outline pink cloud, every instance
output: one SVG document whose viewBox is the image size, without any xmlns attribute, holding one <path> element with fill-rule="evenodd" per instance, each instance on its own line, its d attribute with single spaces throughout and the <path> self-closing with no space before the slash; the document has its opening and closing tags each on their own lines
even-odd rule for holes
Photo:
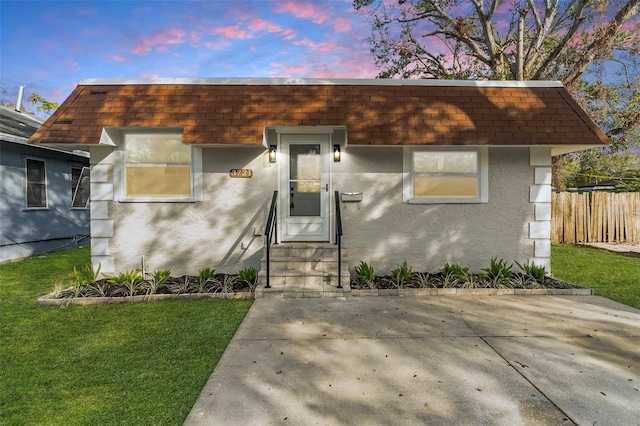
<svg viewBox="0 0 640 426">
<path fill-rule="evenodd" d="M 335 42 L 322 42 L 318 43 L 308 39 L 304 39 L 304 40 L 293 42 L 293 45 L 300 46 L 304 46 L 309 48 L 315 51 L 324 52 L 329 52 L 344 48 L 344 46 Z"/>
<path fill-rule="evenodd" d="M 213 50 L 221 50 L 226 48 L 230 46 L 232 44 L 226 40 L 222 39 L 223 40 L 209 41 L 203 42 L 203 46 L 208 49 Z"/>
<path fill-rule="evenodd" d="M 240 24 L 237 24 L 233 26 L 214 28 L 212 33 L 218 34 L 222 34 L 228 38 L 241 39 L 245 39 L 252 38 L 252 35 L 245 30 L 240 29 Z"/>
<path fill-rule="evenodd" d="M 305 66 L 288 64 L 284 63 L 274 62 L 269 65 L 276 70 L 271 73 L 271 77 L 285 78 L 305 76 Z"/>
<path fill-rule="evenodd" d="M 132 53 L 137 54 L 147 54 L 153 49 L 160 51 L 166 50 L 168 45 L 175 45 L 184 43 L 184 39 L 187 34 L 185 30 L 173 27 L 175 28 L 168 28 L 155 31 L 147 35 L 140 36 L 138 44 L 132 49 Z"/>
<path fill-rule="evenodd" d="M 342 17 L 338 17 L 333 20 L 335 30 L 339 32 L 345 32 L 350 30 L 351 28 L 351 22 L 349 19 Z"/>
<path fill-rule="evenodd" d="M 126 59 L 123 55 L 117 54 L 110 57 L 111 60 L 117 62 L 125 62 L 126 60 Z"/>
<path fill-rule="evenodd" d="M 282 32 L 282 27 L 279 26 L 271 22 L 265 20 L 259 17 L 256 17 L 251 20 L 249 25 L 252 30 L 257 32 L 258 31 L 266 31 L 271 33 L 278 32 Z"/>
<path fill-rule="evenodd" d="M 200 40 L 202 36 L 202 34 L 196 31 L 191 31 L 189 35 L 189 37 L 192 42 L 196 42 Z"/>
<path fill-rule="evenodd" d="M 47 99 L 53 100 L 55 102 L 62 102 L 67 96 L 69 92 L 67 89 L 63 90 L 63 88 L 55 88 L 51 90 L 50 90 L 48 94 L 47 95 Z"/>
<path fill-rule="evenodd" d="M 317 24 L 321 24 L 328 20 L 330 15 L 326 12 L 319 9 L 318 5 L 310 2 L 288 1 L 288 2 L 280 4 L 273 10 L 277 13 L 288 13 L 299 19 L 309 20 Z"/>
<path fill-rule="evenodd" d="M 77 86 L 77 83 L 74 82 L 61 85 L 60 87 L 52 88 L 48 90 L 37 91 L 47 99 L 51 101 L 56 102 L 62 103 L 68 96 Z"/>
<path fill-rule="evenodd" d="M 305 78 L 372 78 L 376 76 L 379 71 L 375 65 L 372 58 L 368 52 L 352 51 L 343 52 L 342 54 L 326 55 L 318 55 L 310 54 L 304 56 L 295 63 L 283 62 L 273 62 L 269 64 L 272 70 L 269 74 L 270 77 L 282 77 L 286 78 L 290 77 Z"/>
<path fill-rule="evenodd" d="M 297 36 L 297 31 L 296 31 L 292 29 L 287 29 L 282 32 L 282 36 L 284 40 L 291 40 L 296 38 Z"/>
</svg>

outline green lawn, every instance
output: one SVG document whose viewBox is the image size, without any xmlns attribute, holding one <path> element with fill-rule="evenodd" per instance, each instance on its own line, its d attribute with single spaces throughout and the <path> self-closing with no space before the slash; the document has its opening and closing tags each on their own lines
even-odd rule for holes
<svg viewBox="0 0 640 426">
<path fill-rule="evenodd" d="M 640 309 L 640 258 L 583 246 L 553 244 L 552 249 L 551 265 L 555 277 L 594 289 L 597 294 L 625 304 Z"/>
<path fill-rule="evenodd" d="M 62 425 L 111 424 L 180 425 L 183 421 L 250 306 L 252 301 L 214 300 L 177 300 L 125 305 L 42 307 L 36 305 L 36 298 L 50 291 L 55 283 L 68 283 L 74 266 L 81 266 L 89 260 L 89 250 L 83 247 L 0 265 L 0 425 Z"/>
</svg>

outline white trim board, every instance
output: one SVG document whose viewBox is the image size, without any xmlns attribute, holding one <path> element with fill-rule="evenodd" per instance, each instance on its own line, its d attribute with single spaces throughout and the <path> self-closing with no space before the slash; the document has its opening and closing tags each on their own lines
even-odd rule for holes
<svg viewBox="0 0 640 426">
<path fill-rule="evenodd" d="M 308 78 L 192 78 L 120 79 L 107 78 L 103 79 L 84 79 L 78 84 L 87 86 L 94 85 L 166 85 L 170 84 L 185 85 L 307 85 L 354 85 L 377 86 L 430 86 L 453 87 L 510 87 L 535 88 L 564 87 L 560 81 L 489 81 L 455 80 L 415 79 L 330 79 Z"/>
</svg>

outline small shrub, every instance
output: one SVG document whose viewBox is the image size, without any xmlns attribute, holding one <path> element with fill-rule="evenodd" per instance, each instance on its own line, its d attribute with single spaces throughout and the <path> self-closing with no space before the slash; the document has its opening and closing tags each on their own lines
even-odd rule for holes
<svg viewBox="0 0 640 426">
<path fill-rule="evenodd" d="M 524 274 L 514 274 L 509 280 L 513 287 L 515 288 L 532 289 L 536 289 L 543 288 L 540 282 L 534 278 L 528 275 Z"/>
<path fill-rule="evenodd" d="M 225 274 L 223 279 L 220 284 L 221 284 L 220 289 L 222 293 L 232 293 L 233 291 L 233 287 L 237 279 L 235 276 L 231 275 L 227 275 Z"/>
<path fill-rule="evenodd" d="M 149 294 L 156 294 L 159 287 L 167 282 L 171 275 L 171 269 L 161 269 L 154 271 L 151 275 L 151 279 L 146 282 L 146 287 Z"/>
<path fill-rule="evenodd" d="M 547 274 L 546 267 L 541 265 L 537 265 L 533 263 L 521 264 L 516 261 L 517 266 L 527 275 L 533 278 L 538 281 L 543 281 Z"/>
<path fill-rule="evenodd" d="M 189 290 L 190 283 L 189 282 L 189 278 L 188 276 L 184 276 L 184 280 L 181 281 L 177 284 L 172 285 L 170 289 L 172 293 L 177 294 L 183 294 L 188 292 Z"/>
<path fill-rule="evenodd" d="M 136 269 L 118 273 L 120 274 L 112 276 L 104 274 L 109 283 L 123 288 L 119 291 L 123 291 L 130 296 L 134 296 L 137 290 L 144 281 L 141 275 L 141 269 Z"/>
<path fill-rule="evenodd" d="M 76 298 L 81 297 L 84 289 L 85 289 L 86 285 L 84 284 L 80 284 L 76 282 L 72 287 L 71 289 L 71 293 L 72 297 Z"/>
<path fill-rule="evenodd" d="M 93 282 L 95 283 L 89 284 L 85 287 L 85 292 L 86 296 L 91 297 L 106 297 L 106 286 L 104 282 Z"/>
<path fill-rule="evenodd" d="M 208 267 L 205 267 L 200 270 L 197 276 L 197 280 L 200 281 L 205 281 L 213 279 L 215 275 L 215 269 L 212 269 Z"/>
<path fill-rule="evenodd" d="M 415 276 L 418 282 L 419 287 L 421 288 L 434 287 L 434 284 L 431 279 L 429 273 L 417 272 Z"/>
<path fill-rule="evenodd" d="M 89 262 L 78 270 L 74 265 L 73 276 L 74 274 L 74 282 L 76 286 L 88 284 L 95 282 L 97 280 L 101 270 L 101 265 L 102 264 L 98 263 L 98 267 L 96 271 L 93 270 L 93 265 Z"/>
<path fill-rule="evenodd" d="M 513 264 L 509 265 L 503 259 L 497 260 L 494 256 L 491 260 L 490 267 L 482 269 L 483 272 L 485 272 L 485 277 L 490 280 L 499 280 L 508 279 L 511 277 L 512 273 Z"/>
<path fill-rule="evenodd" d="M 354 270 L 356 277 L 356 279 L 367 284 L 371 288 L 373 288 L 374 283 L 376 276 L 375 272 L 373 267 L 364 261 L 360 261 L 360 263 L 356 266 Z"/>
<path fill-rule="evenodd" d="M 450 288 L 454 287 L 459 283 L 459 279 L 457 275 L 451 272 L 450 273 L 443 275 L 442 278 L 441 282 L 442 288 Z"/>
<path fill-rule="evenodd" d="M 481 277 L 475 274 L 470 273 L 466 275 L 466 276 L 462 283 L 463 287 L 470 289 L 481 288 L 479 287 L 484 287 L 484 283 Z"/>
<path fill-rule="evenodd" d="M 200 293 L 206 292 L 206 288 L 207 284 L 213 280 L 215 276 L 215 269 L 207 267 L 201 269 L 196 277 L 196 291 Z"/>
<path fill-rule="evenodd" d="M 254 290 L 257 278 L 257 270 L 253 267 L 246 267 L 237 272 L 237 279 L 248 284 L 251 292 Z"/>
<path fill-rule="evenodd" d="M 450 276 L 450 278 L 454 278 L 457 280 L 464 280 L 470 273 L 468 267 L 463 267 L 456 263 L 448 264 L 450 263 L 445 263 L 445 265 L 441 268 L 439 272 L 446 277 L 446 276 Z"/>
<path fill-rule="evenodd" d="M 391 272 L 394 277 L 396 281 L 395 284 L 397 288 L 401 289 L 406 281 L 412 279 L 412 269 L 407 263 L 405 259 L 402 265 L 399 265 L 394 269 Z"/>
</svg>

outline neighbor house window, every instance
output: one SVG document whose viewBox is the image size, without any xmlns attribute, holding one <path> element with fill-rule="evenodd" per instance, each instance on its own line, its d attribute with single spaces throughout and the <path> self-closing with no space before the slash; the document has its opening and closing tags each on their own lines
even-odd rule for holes
<svg viewBox="0 0 640 426">
<path fill-rule="evenodd" d="M 405 167 L 404 200 L 411 203 L 464 203 L 487 202 L 487 148 L 441 149 L 407 148 L 405 155 Z"/>
<path fill-rule="evenodd" d="M 89 167 L 71 167 L 71 192 L 72 208 L 86 208 L 89 201 L 89 192 L 90 188 L 89 175 Z"/>
<path fill-rule="evenodd" d="M 138 134 L 134 133 L 125 135 L 124 156 L 124 184 L 123 188 L 125 198 L 140 199 L 160 199 L 164 200 L 189 198 L 193 197 L 192 182 L 192 152 L 190 147 L 182 143 L 182 133 L 154 133 Z"/>
<path fill-rule="evenodd" d="M 25 159 L 26 177 L 26 204 L 27 208 L 43 208 L 47 207 L 46 169 L 45 165 L 45 161 L 34 159 Z"/>
</svg>

